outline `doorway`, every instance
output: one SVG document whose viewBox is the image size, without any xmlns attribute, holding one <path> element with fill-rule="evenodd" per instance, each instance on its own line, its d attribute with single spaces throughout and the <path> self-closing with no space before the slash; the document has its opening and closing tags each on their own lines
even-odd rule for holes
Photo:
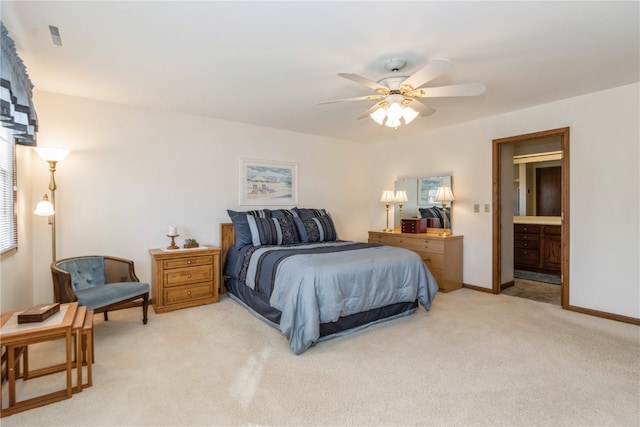
<svg viewBox="0 0 640 427">
<path fill-rule="evenodd" d="M 562 308 L 568 308 L 570 291 L 569 282 L 569 127 L 497 139 L 493 140 L 492 154 L 493 172 L 493 187 L 492 191 L 493 213 L 492 223 L 493 229 L 493 250 L 492 293 L 497 294 L 501 293 L 502 288 L 513 282 L 513 272 L 512 268 L 502 268 L 508 265 L 513 265 L 514 260 L 513 235 L 513 183 L 509 179 L 509 168 L 513 169 L 513 146 L 518 143 L 549 138 L 559 138 L 562 156 L 559 171 L 561 198 L 559 217 L 561 222 L 560 233 L 560 270 L 561 304 Z"/>
</svg>

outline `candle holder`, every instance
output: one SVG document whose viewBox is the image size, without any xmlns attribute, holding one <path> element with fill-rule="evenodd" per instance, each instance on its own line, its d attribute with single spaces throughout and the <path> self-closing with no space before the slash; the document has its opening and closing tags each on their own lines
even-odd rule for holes
<svg viewBox="0 0 640 427">
<path fill-rule="evenodd" d="M 168 235 L 166 236 L 171 238 L 171 242 L 170 246 L 167 247 L 167 249 L 172 250 L 179 249 L 179 246 L 176 245 L 174 239 L 180 235 L 176 234 L 177 235 Z"/>
</svg>

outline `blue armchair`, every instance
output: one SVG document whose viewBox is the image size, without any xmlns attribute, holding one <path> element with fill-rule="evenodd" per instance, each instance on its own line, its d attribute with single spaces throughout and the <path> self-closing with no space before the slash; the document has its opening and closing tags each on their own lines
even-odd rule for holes
<svg viewBox="0 0 640 427">
<path fill-rule="evenodd" d="M 136 301 L 142 300 L 143 318 L 143 324 L 147 323 L 148 302 L 150 286 L 146 283 L 140 283 L 138 278 L 135 274 L 133 261 L 121 258 L 106 256 L 84 256 L 58 260 L 51 264 L 55 302 L 64 303 L 76 301 L 96 313 L 104 312 L 104 319 L 108 321 L 108 311 L 137 306 Z"/>
</svg>

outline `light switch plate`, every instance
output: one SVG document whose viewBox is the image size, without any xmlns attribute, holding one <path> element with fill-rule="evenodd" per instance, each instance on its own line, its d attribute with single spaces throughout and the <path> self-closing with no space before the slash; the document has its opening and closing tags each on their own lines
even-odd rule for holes
<svg viewBox="0 0 640 427">
<path fill-rule="evenodd" d="M 486 203 L 484 205 L 484 211 L 485 213 L 489 213 L 490 211 L 490 204 Z"/>
<path fill-rule="evenodd" d="M 474 204 L 474 208 L 473 212 L 475 213 L 479 213 L 480 211 L 480 205 L 478 204 Z"/>
</svg>

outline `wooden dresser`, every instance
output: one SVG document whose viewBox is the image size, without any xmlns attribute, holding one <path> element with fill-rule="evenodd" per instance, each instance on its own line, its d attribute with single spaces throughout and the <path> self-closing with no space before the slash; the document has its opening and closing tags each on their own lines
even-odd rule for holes
<svg viewBox="0 0 640 427">
<path fill-rule="evenodd" d="M 423 260 L 435 278 L 441 291 L 447 292 L 462 288 L 463 250 L 463 236 L 457 235 L 444 237 L 436 234 L 422 233 L 417 234 L 393 232 L 394 233 L 369 231 L 369 242 L 391 246 L 402 247 L 416 252 Z"/>
<path fill-rule="evenodd" d="M 205 304 L 216 303 L 219 298 L 218 292 L 219 284 L 220 258 L 220 248 L 208 246 L 196 249 L 172 250 L 151 249 L 150 253 L 152 258 L 152 283 L 153 293 L 152 302 L 155 313 L 160 313 Z"/>
<path fill-rule="evenodd" d="M 561 247 L 561 225 L 529 224 L 514 224 L 514 269 L 540 272 L 550 274 L 561 275 L 562 254 Z"/>
</svg>

